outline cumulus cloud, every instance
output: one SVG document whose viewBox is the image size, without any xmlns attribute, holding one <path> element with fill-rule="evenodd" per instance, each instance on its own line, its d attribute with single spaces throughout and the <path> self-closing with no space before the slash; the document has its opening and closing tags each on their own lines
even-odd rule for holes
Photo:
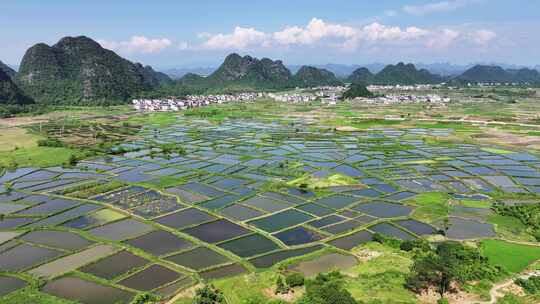
<svg viewBox="0 0 540 304">
<path fill-rule="evenodd" d="M 124 41 L 116 41 L 98 40 L 99 43 L 105 48 L 120 52 L 129 54 L 134 53 L 141 53 L 146 54 L 159 52 L 171 46 L 172 44 L 171 40 L 165 38 L 161 38 L 153 39 L 142 36 L 132 36 L 130 40 Z"/>
<path fill-rule="evenodd" d="M 425 46 L 431 48 L 447 48 L 458 41 L 467 39 L 477 44 L 485 44 L 495 37 L 493 32 L 485 30 L 470 33 L 447 28 L 437 29 L 429 29 L 412 26 L 408 27 L 390 26 L 375 22 L 362 26 L 353 26 L 326 22 L 321 19 L 313 18 L 304 26 L 287 26 L 282 30 L 268 33 L 252 28 L 245 28 L 237 26 L 232 33 L 200 33 L 199 38 L 203 40 L 199 47 L 206 49 L 236 49 L 243 50 L 257 48 L 269 48 L 301 46 L 308 47 L 323 47 L 336 48 L 345 51 L 355 50 L 363 46 L 392 45 L 399 45 L 403 46 L 412 45 Z"/>
<path fill-rule="evenodd" d="M 460 8 L 465 7 L 476 2 L 479 2 L 479 0 L 449 0 L 447 1 L 435 2 L 429 3 L 422 5 L 407 5 L 403 7 L 403 11 L 410 14 L 420 16 L 441 12 L 447 12 L 456 10 Z"/>
<path fill-rule="evenodd" d="M 454 43 L 461 35 L 458 31 L 447 29 L 445 29 L 436 37 L 431 38 L 427 41 L 426 46 L 430 48 L 444 48 L 448 47 Z"/>
<path fill-rule="evenodd" d="M 324 48 L 347 52 L 351 52 L 361 49 L 400 48 L 429 48 L 438 49 L 449 48 L 459 44 L 471 44 L 485 47 L 498 36 L 495 32 L 485 29 L 472 29 L 468 27 L 452 28 L 423 28 L 415 26 L 404 27 L 387 25 L 377 22 L 357 26 L 328 22 L 318 18 L 312 18 L 308 23 L 302 26 L 287 26 L 280 30 L 272 32 L 266 32 L 250 27 L 236 26 L 230 33 L 198 33 L 199 42 L 172 41 L 166 38 L 153 39 L 142 36 L 134 36 L 126 41 L 113 41 L 99 40 L 102 46 L 125 54 L 142 53 L 157 53 L 171 47 L 178 51 L 190 51 L 209 50 L 250 51 L 264 49 L 281 49 L 286 50 L 308 48 Z"/>
<path fill-rule="evenodd" d="M 238 49 L 242 50 L 247 48 L 249 46 L 256 45 L 260 45 L 265 46 L 267 38 L 267 34 L 256 30 L 253 28 L 245 28 L 237 26 L 232 33 L 228 34 L 218 34 L 214 35 L 206 33 L 198 35 L 199 37 L 208 39 L 202 44 L 202 48 L 213 49 Z"/>
<path fill-rule="evenodd" d="M 494 39 L 497 35 L 495 32 L 483 29 L 482 30 L 478 30 L 473 32 L 468 35 L 470 40 L 478 45 L 483 46 L 487 45 L 490 41 Z"/>
</svg>

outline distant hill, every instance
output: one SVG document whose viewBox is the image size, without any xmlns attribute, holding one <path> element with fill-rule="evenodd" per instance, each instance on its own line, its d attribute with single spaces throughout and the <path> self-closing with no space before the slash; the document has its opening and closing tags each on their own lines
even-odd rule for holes
<svg viewBox="0 0 540 304">
<path fill-rule="evenodd" d="M 195 86 L 204 85 L 205 79 L 205 77 L 203 77 L 194 73 L 189 73 L 187 74 L 175 81 L 175 83 L 186 86 Z"/>
<path fill-rule="evenodd" d="M 361 67 L 352 72 L 352 74 L 346 79 L 348 82 L 355 83 L 365 83 L 363 84 L 371 83 L 373 80 L 374 76 L 375 75 L 370 72 L 370 70 L 364 67 Z"/>
<path fill-rule="evenodd" d="M 360 67 L 360 65 L 354 64 L 349 65 L 345 64 L 339 64 L 329 63 L 327 64 L 309 64 L 309 66 L 327 70 L 335 74 L 336 77 L 344 79 L 348 76 L 355 70 Z M 287 65 L 287 67 L 294 75 L 305 65 Z"/>
<path fill-rule="evenodd" d="M 112 51 L 102 48 L 98 43 L 87 37 L 64 37 L 52 47 L 42 43 L 35 45 L 28 49 L 22 60 L 19 72 L 16 77 L 16 82 L 24 91 L 38 102 L 43 103 L 80 104 L 84 105 L 99 101 L 124 101 L 141 92 L 152 90 L 163 84 L 171 82 L 170 78 L 162 73 L 155 72 L 151 67 L 133 63 L 121 57 Z"/>
<path fill-rule="evenodd" d="M 10 76 L 6 73 L 5 73 L 3 69 L 0 69 L 0 105 L 18 105 L 31 104 L 35 102 L 23 93 L 12 80 Z"/>
<path fill-rule="evenodd" d="M 188 74 L 195 74 L 203 76 L 207 76 L 214 72 L 217 68 L 215 67 L 202 67 L 198 68 L 175 68 L 162 70 L 160 71 L 166 74 L 171 78 L 177 80 Z"/>
<path fill-rule="evenodd" d="M 226 86 L 257 88 L 274 88 L 285 87 L 289 85 L 292 78 L 292 74 L 283 64 L 281 60 L 273 61 L 267 58 L 259 59 L 249 56 L 242 57 L 235 53 L 227 56 L 221 66 L 213 73 L 207 77 L 205 82 L 210 86 Z"/>
<path fill-rule="evenodd" d="M 395 85 L 399 84 L 401 85 L 424 84 L 432 84 L 439 83 L 443 81 L 442 77 L 438 75 L 432 74 L 428 71 L 424 69 L 417 70 L 413 64 L 405 64 L 401 62 L 396 65 L 388 65 L 381 71 L 374 76 L 372 82 L 373 84 L 388 85 Z"/>
<path fill-rule="evenodd" d="M 293 81 L 297 86 L 302 87 L 311 87 L 331 85 L 339 85 L 343 83 L 338 80 L 334 74 L 326 69 L 322 69 L 310 66 L 302 66 L 299 70 L 293 77 Z"/>
<path fill-rule="evenodd" d="M 0 62 L 0 70 L 7 74 L 10 78 L 12 78 L 16 75 L 16 71 L 12 69 L 12 68 L 5 64 L 1 61 Z"/>
<path fill-rule="evenodd" d="M 540 83 L 540 73 L 536 70 L 527 68 L 515 69 L 510 69 L 506 70 L 499 66 L 483 65 L 477 65 L 472 67 L 456 78 L 458 81 L 478 83 L 485 82 L 510 83 Z"/>
</svg>

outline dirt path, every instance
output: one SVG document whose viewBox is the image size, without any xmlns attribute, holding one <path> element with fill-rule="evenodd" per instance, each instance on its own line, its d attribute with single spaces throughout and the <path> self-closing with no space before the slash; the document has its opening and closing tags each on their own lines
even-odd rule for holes
<svg viewBox="0 0 540 304">
<path fill-rule="evenodd" d="M 521 278 L 526 279 L 530 278 L 531 276 L 535 276 L 540 275 L 540 271 L 536 271 L 532 272 L 529 272 L 515 276 L 504 281 L 494 285 L 489 292 L 491 300 L 487 301 L 466 301 L 462 304 L 496 304 L 498 300 L 504 296 L 502 290 L 512 285 L 517 278 Z"/>
</svg>

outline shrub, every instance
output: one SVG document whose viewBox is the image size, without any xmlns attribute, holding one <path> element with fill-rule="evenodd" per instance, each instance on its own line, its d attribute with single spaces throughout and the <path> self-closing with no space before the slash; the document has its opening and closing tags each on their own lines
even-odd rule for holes
<svg viewBox="0 0 540 304">
<path fill-rule="evenodd" d="M 522 278 L 515 280 L 516 284 L 523 288 L 527 293 L 532 294 L 540 294 L 540 276 L 533 276 L 528 279 L 520 279 Z"/>
<path fill-rule="evenodd" d="M 277 279 L 276 284 L 275 294 L 285 294 L 289 292 L 289 288 L 287 286 L 284 282 L 282 277 L 280 275 Z"/>
<path fill-rule="evenodd" d="M 78 157 L 74 154 L 71 154 L 69 160 L 68 159 L 68 163 L 70 166 L 74 166 L 77 165 L 78 161 Z"/>
<path fill-rule="evenodd" d="M 302 286 L 304 285 L 304 276 L 300 273 L 292 273 L 287 276 L 285 280 L 287 285 L 292 288 Z"/>
<path fill-rule="evenodd" d="M 64 143 L 57 139 L 48 138 L 46 139 L 42 139 L 37 141 L 38 146 L 43 147 L 64 147 L 65 145 Z"/>
<path fill-rule="evenodd" d="M 202 288 L 200 288 L 196 290 L 196 295 L 194 300 L 194 304 L 216 304 L 225 303 L 225 299 L 223 293 L 218 289 L 217 289 L 212 285 L 206 285 Z"/>
<path fill-rule="evenodd" d="M 438 298 L 437 304 L 449 304 L 449 302 L 447 298 L 440 298 L 439 300 Z"/>
</svg>

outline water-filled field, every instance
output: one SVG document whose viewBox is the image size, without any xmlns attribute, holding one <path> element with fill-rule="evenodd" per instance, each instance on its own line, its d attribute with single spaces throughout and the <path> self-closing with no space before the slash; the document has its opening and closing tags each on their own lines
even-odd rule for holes
<svg viewBox="0 0 540 304">
<path fill-rule="evenodd" d="M 72 168 L 22 168 L 1 174 L 0 214 L 0 273 L 23 273 L 46 280 L 41 291 L 63 298 L 89 303 L 129 302 L 137 292 L 147 292 L 168 296 L 197 282 L 231 276 L 266 268 L 293 257 L 298 257 L 326 248 L 350 249 L 370 241 L 375 233 L 406 240 L 434 236 L 465 240 L 497 237 L 497 231 L 489 220 L 494 211 L 482 206 L 504 194 L 540 194 L 540 160 L 532 154 L 491 149 L 473 144 L 436 142 L 425 137 L 444 139 L 452 135 L 451 129 L 373 129 L 351 132 L 340 132 L 299 122 L 280 123 L 233 120 L 216 125 L 203 121 L 180 118 L 176 124 L 162 128 L 146 126 L 137 140 L 117 146 L 118 153 L 84 160 Z M 30 282 L 18 277 L 0 276 L 0 296 L 22 288 Z M 326 262 L 336 266 L 354 264 L 354 258 L 333 255 Z M 295 267 L 312 275 L 318 264 L 303 263 Z M 454 201 L 454 205 L 430 196 L 434 192 L 443 193 Z M 460 205 L 459 201 L 476 202 L 474 206 Z"/>
</svg>

